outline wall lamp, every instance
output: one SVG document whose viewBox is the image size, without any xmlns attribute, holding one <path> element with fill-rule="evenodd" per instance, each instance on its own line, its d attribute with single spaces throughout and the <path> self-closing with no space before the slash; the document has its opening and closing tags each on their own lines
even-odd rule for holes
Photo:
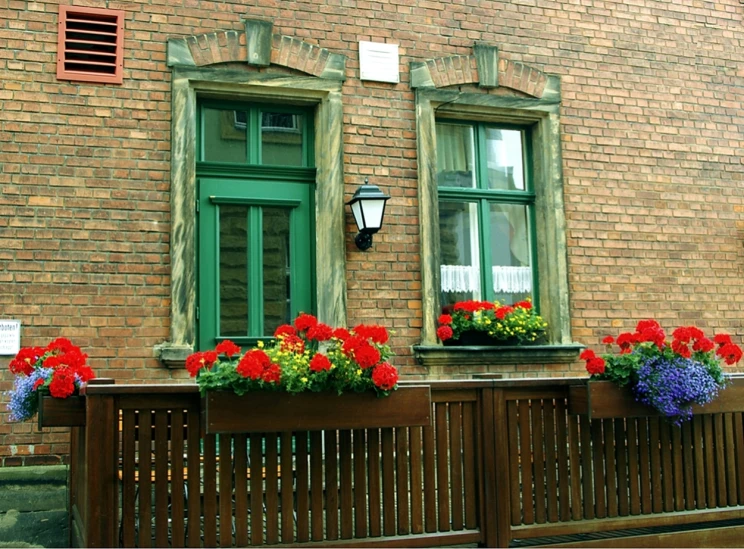
<svg viewBox="0 0 744 549">
<path fill-rule="evenodd" d="M 390 197 L 386 195 L 375 185 L 369 183 L 368 178 L 365 178 L 364 184 L 357 189 L 352 198 L 347 204 L 351 207 L 352 212 L 359 231 L 355 238 L 355 243 L 358 248 L 363 251 L 369 249 L 372 244 L 372 235 L 378 232 L 382 225 L 386 202 Z"/>
</svg>

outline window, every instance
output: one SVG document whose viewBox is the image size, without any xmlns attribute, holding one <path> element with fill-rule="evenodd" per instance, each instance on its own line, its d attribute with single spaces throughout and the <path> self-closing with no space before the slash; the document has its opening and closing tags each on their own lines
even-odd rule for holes
<svg viewBox="0 0 744 549">
<path fill-rule="evenodd" d="M 436 125 L 437 163 L 436 173 L 439 207 L 440 302 L 443 310 L 448 311 L 455 302 L 472 299 L 494 301 L 508 304 L 539 295 L 534 289 L 537 285 L 534 220 L 535 197 L 528 171 L 528 132 L 521 128 L 483 123 L 438 121 Z"/>
<path fill-rule="evenodd" d="M 297 313 L 314 311 L 314 211 L 315 171 L 313 167 L 311 119 L 308 111 L 261 104 L 229 104 L 204 101 L 199 104 L 199 133 L 196 169 L 198 210 L 198 339 L 200 348 L 211 348 L 220 340 L 229 339 L 246 346 L 262 337 L 271 336 L 279 325 L 290 322 Z"/>
</svg>

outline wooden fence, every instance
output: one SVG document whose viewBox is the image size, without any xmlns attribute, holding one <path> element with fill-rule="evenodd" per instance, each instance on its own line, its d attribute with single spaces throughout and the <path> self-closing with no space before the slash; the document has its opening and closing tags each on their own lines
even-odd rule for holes
<svg viewBox="0 0 744 549">
<path fill-rule="evenodd" d="M 652 527 L 716 524 L 723 520 L 744 519 L 744 431 L 741 412 L 700 415 L 680 429 L 655 417 L 590 420 L 568 412 L 568 387 L 585 379 L 432 382 L 432 425 L 424 427 L 248 434 L 203 434 L 201 400 L 194 385 L 97 385 L 86 388 L 86 425 L 72 429 L 70 498 L 72 543 L 76 546 L 135 547 L 219 547 L 259 545 L 423 547 L 465 544 L 506 547 L 512 544 L 561 542 L 560 536 L 577 535 L 568 545 L 612 545 L 613 540 L 590 540 L 597 533 Z M 737 546 L 744 527 L 728 524 L 724 527 L 655 536 L 660 545 Z M 622 538 L 619 546 L 633 546 L 629 540 L 643 541 L 642 532 L 638 538 Z"/>
</svg>

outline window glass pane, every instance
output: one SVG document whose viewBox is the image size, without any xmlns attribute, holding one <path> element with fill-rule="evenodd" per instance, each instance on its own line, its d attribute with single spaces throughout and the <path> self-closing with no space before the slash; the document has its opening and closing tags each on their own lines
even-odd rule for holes
<svg viewBox="0 0 744 549">
<path fill-rule="evenodd" d="M 441 263 L 440 269 L 441 283 L 441 301 L 444 310 L 449 310 L 455 302 L 472 299 L 481 299 L 480 255 L 479 250 L 480 246 L 478 230 L 477 207 L 476 203 L 452 202 L 440 202 L 439 213 Z"/>
<path fill-rule="evenodd" d="M 486 157 L 489 189 L 506 190 L 525 190 L 523 162 L 522 132 L 517 130 L 508 130 L 486 127 Z"/>
<path fill-rule="evenodd" d="M 302 153 L 303 147 L 303 133 L 304 115 L 298 114 L 263 112 L 261 116 L 262 123 L 261 128 L 262 165 L 303 166 L 303 157 Z"/>
<path fill-rule="evenodd" d="M 236 205 L 222 205 L 219 209 L 219 271 L 220 327 L 219 334 L 223 336 L 248 336 L 248 309 L 249 305 L 248 292 L 248 207 Z"/>
<path fill-rule="evenodd" d="M 437 152 L 437 178 L 438 186 L 445 187 L 476 188 L 475 176 L 474 133 L 472 126 L 454 124 L 436 123 Z"/>
<path fill-rule="evenodd" d="M 515 302 L 532 296 L 532 275 L 528 212 L 526 206 L 520 205 L 498 204 L 490 204 L 490 232 L 491 258 L 493 278 L 493 289 L 496 299 L 505 304 L 511 304 Z"/>
<path fill-rule="evenodd" d="M 247 137 L 247 123 L 248 117 L 246 111 L 223 110 L 203 108 L 203 161 L 214 162 L 247 163 L 246 145 Z"/>
<path fill-rule="evenodd" d="M 290 210 L 285 208 L 267 207 L 263 209 L 263 281 L 264 309 L 264 334 L 272 335 L 278 326 L 291 321 L 290 292 Z"/>
</svg>

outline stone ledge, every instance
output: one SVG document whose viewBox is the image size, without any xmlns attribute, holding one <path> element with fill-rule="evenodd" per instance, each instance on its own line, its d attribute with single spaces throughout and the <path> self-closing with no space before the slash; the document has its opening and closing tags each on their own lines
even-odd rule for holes
<svg viewBox="0 0 744 549">
<path fill-rule="evenodd" d="M 490 365 L 537 364 L 567 364 L 575 362 L 585 346 L 577 343 L 560 345 L 508 346 L 499 347 L 495 346 L 470 346 L 450 347 L 417 345 L 413 346 L 414 355 L 420 364 L 427 367 L 436 366 Z"/>
<path fill-rule="evenodd" d="M 185 362 L 187 357 L 194 352 L 193 347 L 188 345 L 176 345 L 167 342 L 154 347 L 154 354 L 168 369 L 181 369 L 185 367 Z"/>
</svg>

